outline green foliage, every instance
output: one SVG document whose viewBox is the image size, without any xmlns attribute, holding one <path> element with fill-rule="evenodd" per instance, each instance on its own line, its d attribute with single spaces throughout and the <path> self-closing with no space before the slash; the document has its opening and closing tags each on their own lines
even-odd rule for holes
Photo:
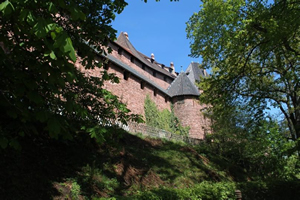
<svg viewBox="0 0 300 200">
<path fill-rule="evenodd" d="M 208 145 L 209 151 L 220 155 L 227 159 L 229 162 L 234 163 L 245 169 L 250 176 L 255 179 L 265 180 L 272 178 L 281 178 L 285 180 L 294 179 L 297 173 L 299 173 L 297 169 L 297 154 L 294 154 L 292 149 L 295 147 L 295 142 L 286 139 L 286 135 L 282 130 L 283 125 L 270 117 L 263 120 L 259 120 L 254 122 L 251 113 L 247 112 L 239 107 L 239 109 L 227 106 L 226 115 L 224 110 L 219 112 L 216 107 L 213 111 L 215 112 L 210 114 L 210 116 L 213 121 L 213 134 L 207 136 L 205 145 Z"/>
<path fill-rule="evenodd" d="M 72 200 L 76 200 L 79 199 L 80 191 L 81 191 L 80 186 L 75 180 L 74 182 L 72 182 L 71 188 L 71 192 Z"/>
<path fill-rule="evenodd" d="M 148 94 L 145 99 L 144 109 L 145 111 L 146 124 L 150 126 L 165 130 L 174 133 L 181 135 L 188 136 L 189 131 L 189 127 L 183 127 L 180 123 L 179 119 L 175 116 L 174 111 L 173 105 L 171 105 L 171 113 L 169 110 L 165 109 L 161 111 L 157 108 L 156 104 L 152 101 Z"/>
<path fill-rule="evenodd" d="M 189 188 L 168 188 L 164 187 L 143 192 L 137 195 L 132 196 L 128 199 L 145 200 L 182 200 L 186 199 L 197 200 L 199 199 L 204 200 L 234 200 L 235 198 L 234 193 L 235 189 L 235 185 L 233 183 L 225 182 L 221 182 L 217 183 L 209 182 L 204 181 Z M 123 198 L 126 199 L 128 198 Z"/>
<path fill-rule="evenodd" d="M 73 138 L 72 132 L 77 132 L 81 129 L 89 133 L 99 141 L 102 141 L 103 129 L 98 128 L 99 124 L 105 125 L 117 121 L 124 123 L 128 120 L 138 117 L 134 115 L 129 115 L 129 111 L 124 104 L 120 103 L 119 98 L 102 88 L 104 81 L 113 80 L 117 81 L 116 77 L 104 70 L 96 77 L 87 77 L 75 66 L 75 62 L 82 64 L 87 69 L 103 66 L 95 64 L 95 49 L 100 55 L 106 53 L 103 48 L 109 41 L 114 39 L 116 31 L 109 25 L 114 18 L 116 13 L 120 13 L 127 4 L 125 1 L 104 0 L 94 1 L 63 0 L 45 1 L 5 0 L 0 5 L 0 20 L 1 24 L 0 35 L 0 67 L 1 71 L 0 80 L 0 145 L 3 149 L 9 146 L 18 149 L 20 148 L 19 139 L 25 136 L 36 134 L 48 134 L 53 138 L 64 138 L 69 139 Z M 77 59 L 79 53 L 82 59 Z M 85 41 L 89 41 L 89 47 Z"/>
<path fill-rule="evenodd" d="M 300 187 L 300 183 L 299 180 L 287 181 L 280 180 L 274 179 L 275 180 L 270 180 L 266 182 L 260 181 L 255 181 L 240 183 L 238 187 L 242 190 L 243 199 L 268 200 L 283 200 L 281 199 L 290 200 L 295 200 L 299 198 L 300 192 L 298 188 Z"/>
<path fill-rule="evenodd" d="M 108 194 L 113 194 L 115 191 L 120 185 L 119 180 L 118 182 L 117 178 L 110 178 L 105 175 L 102 171 L 97 168 L 94 161 L 92 166 L 88 165 L 85 168 L 84 166 L 82 170 L 84 173 L 83 183 L 88 183 L 89 185 L 93 185 L 98 188 L 98 189 L 107 193 Z"/>
<path fill-rule="evenodd" d="M 201 56 L 203 59 L 203 67 L 212 69 L 212 75 L 202 81 L 200 87 L 204 91 L 201 97 L 202 102 L 207 103 L 215 107 L 225 108 L 232 102 L 246 103 L 248 111 L 252 113 L 252 118 L 254 121 L 264 119 L 264 110 L 270 107 L 274 107 L 281 111 L 287 123 L 289 131 L 289 138 L 299 143 L 300 131 L 300 88 L 299 81 L 300 73 L 299 62 L 300 30 L 299 11 L 300 5 L 299 1 L 293 0 L 288 1 L 282 0 L 274 1 L 246 0 L 230 0 L 226 1 L 220 0 L 204 0 L 201 9 L 198 13 L 194 13 L 187 24 L 187 30 L 188 38 L 191 39 L 191 55 L 195 57 Z"/>
</svg>

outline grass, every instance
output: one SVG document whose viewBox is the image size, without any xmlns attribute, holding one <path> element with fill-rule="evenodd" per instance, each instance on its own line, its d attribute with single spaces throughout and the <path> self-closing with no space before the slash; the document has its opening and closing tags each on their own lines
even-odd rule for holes
<svg viewBox="0 0 300 200">
<path fill-rule="evenodd" d="M 99 145 L 92 140 L 84 136 L 78 136 L 72 141 L 54 140 L 47 137 L 41 138 L 28 137 L 21 141 L 22 151 L 18 152 L 10 149 L 2 150 L 0 160 L 0 199 L 19 199 L 95 199 L 132 198 L 143 199 L 141 194 L 150 195 L 167 195 L 171 198 L 175 198 L 172 193 L 176 194 L 178 198 L 203 190 L 211 184 L 220 182 L 231 183 L 236 180 L 247 180 L 246 172 L 217 155 L 211 153 L 201 146 L 190 146 L 183 143 L 176 143 L 164 140 L 148 138 L 130 134 L 121 130 L 111 129 L 111 138 L 106 143 Z M 201 189 L 193 190 L 207 181 L 211 182 L 206 185 L 202 185 Z M 217 184 L 215 190 L 220 191 L 219 186 Z M 186 191 L 180 189 L 191 188 Z M 116 137 L 121 133 L 122 137 Z"/>
<path fill-rule="evenodd" d="M 47 138 L 26 138 L 21 142 L 23 150 L 19 152 L 10 149 L 2 150 L 1 154 L 0 171 L 1 169 L 0 181 L 1 185 L 0 194 L 0 199 L 74 199 L 95 198 L 115 196 L 123 196 L 135 194 L 139 191 L 163 186 L 168 187 L 183 187 L 190 186 L 205 180 L 213 180 L 211 174 L 219 179 L 228 180 L 226 176 L 210 162 L 204 156 L 200 156 L 195 150 L 183 143 L 175 143 L 164 140 L 140 137 L 124 132 L 121 138 L 116 137 L 113 143 L 105 143 L 99 146 L 87 138 L 78 138 L 73 141 L 68 141 L 54 140 Z"/>
</svg>

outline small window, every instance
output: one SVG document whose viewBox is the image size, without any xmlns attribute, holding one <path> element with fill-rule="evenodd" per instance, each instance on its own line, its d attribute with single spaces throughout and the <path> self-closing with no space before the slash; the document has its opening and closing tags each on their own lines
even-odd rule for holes
<svg viewBox="0 0 300 200">
<path fill-rule="evenodd" d="M 128 80 L 129 76 L 129 72 L 127 71 L 125 71 L 124 74 L 124 80 Z"/>
<path fill-rule="evenodd" d="M 156 71 L 153 71 L 153 76 L 156 77 Z"/>
<path fill-rule="evenodd" d="M 180 104 L 184 104 L 185 103 L 184 100 L 184 96 L 178 96 L 177 99 L 177 103 Z"/>
<path fill-rule="evenodd" d="M 169 102 L 168 101 L 168 96 L 165 96 L 165 103 Z"/>
<path fill-rule="evenodd" d="M 154 96 L 157 96 L 157 91 L 158 90 L 154 89 Z"/>
<path fill-rule="evenodd" d="M 131 56 L 131 62 L 134 63 L 134 58 L 135 57 Z"/>
<path fill-rule="evenodd" d="M 146 67 L 143 63 L 142 68 L 144 71 Z"/>
<path fill-rule="evenodd" d="M 109 68 L 109 64 L 107 63 L 103 63 L 103 68 L 106 70 L 110 69 Z"/>
<path fill-rule="evenodd" d="M 122 55 L 123 51 L 123 49 L 121 48 L 118 49 L 118 54 L 121 55 Z"/>
<path fill-rule="evenodd" d="M 144 89 L 145 85 L 145 82 L 143 81 L 141 81 L 140 86 L 141 89 Z"/>
<path fill-rule="evenodd" d="M 167 78 L 168 77 L 164 76 L 164 81 L 167 82 Z"/>
</svg>

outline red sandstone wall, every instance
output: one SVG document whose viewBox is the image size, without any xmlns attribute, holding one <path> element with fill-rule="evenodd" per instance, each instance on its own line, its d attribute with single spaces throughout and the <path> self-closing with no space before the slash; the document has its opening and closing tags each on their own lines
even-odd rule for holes
<svg viewBox="0 0 300 200">
<path fill-rule="evenodd" d="M 128 80 L 124 80 L 124 70 L 110 63 L 108 71 L 110 73 L 115 73 L 118 78 L 119 76 L 120 83 L 117 84 L 109 82 L 106 82 L 104 88 L 110 91 L 121 99 L 122 102 L 126 103 L 128 108 L 135 114 L 139 114 L 144 115 L 144 103 L 147 93 L 150 97 L 156 104 L 160 110 L 165 109 L 170 110 L 170 101 L 165 102 L 165 96 L 162 92 L 158 91 L 155 96 L 153 87 L 146 83 L 144 89 L 141 89 L 140 79 L 132 75 L 129 76 Z"/>
<path fill-rule="evenodd" d="M 189 136 L 193 138 L 202 139 L 206 136 L 204 135 L 209 132 L 208 128 L 210 124 L 210 123 L 209 119 L 206 119 L 200 111 L 201 110 L 206 107 L 204 105 L 200 105 L 199 100 L 192 96 L 186 96 L 185 95 L 184 100 L 179 97 L 175 97 L 173 98 L 174 108 L 174 112 L 181 122 L 183 126 L 188 126 L 190 127 Z"/>
<path fill-rule="evenodd" d="M 122 102 L 126 103 L 128 108 L 135 114 L 140 114 L 144 116 L 144 103 L 147 93 L 156 104 L 160 110 L 166 109 L 170 110 L 171 103 L 169 98 L 166 99 L 166 95 L 156 89 L 156 96 L 153 88 L 150 84 L 145 83 L 144 89 L 141 89 L 141 80 L 133 75 L 129 76 L 128 80 L 124 80 L 124 69 L 121 68 L 111 63 L 110 62 L 108 73 L 115 73 L 118 78 L 119 76 L 120 83 L 105 82 L 104 88 L 110 91 L 121 99 Z M 206 107 L 204 105 L 200 105 L 198 99 L 192 96 L 185 96 L 183 101 L 182 97 L 175 97 L 171 100 L 174 104 L 174 110 L 175 114 L 180 120 L 183 126 L 190 126 L 190 131 L 189 136 L 193 138 L 202 139 L 205 137 L 205 134 L 210 132 L 209 128 L 210 124 L 209 119 L 205 119 L 200 110 Z M 163 80 L 163 76 L 157 73 L 158 77 L 154 77 L 149 73 L 141 68 L 141 63 L 135 64 L 138 62 L 132 63 L 130 60 L 129 54 L 123 53 L 123 55 L 119 55 L 117 51 L 112 51 L 114 56 L 133 68 L 140 73 L 152 80 L 157 84 L 164 88 L 168 88 L 169 84 Z M 95 76 L 100 76 L 102 69 L 96 68 L 92 70 L 84 70 L 77 60 L 76 66 L 88 75 Z"/>
<path fill-rule="evenodd" d="M 115 45 L 111 44 L 112 51 L 111 55 L 120 60 L 124 63 L 131 67 L 137 71 L 141 74 L 148 78 L 163 88 L 166 89 L 168 88 L 170 84 L 173 80 L 171 77 L 167 77 L 167 82 L 163 80 L 165 75 L 164 75 L 158 72 L 156 72 L 156 77 L 153 76 L 153 70 L 147 67 L 145 69 L 142 69 L 142 65 L 143 65 L 139 60 L 135 59 L 134 62 L 131 62 L 131 55 L 127 52 L 124 50 L 120 56 L 118 53 L 118 47 Z"/>
</svg>

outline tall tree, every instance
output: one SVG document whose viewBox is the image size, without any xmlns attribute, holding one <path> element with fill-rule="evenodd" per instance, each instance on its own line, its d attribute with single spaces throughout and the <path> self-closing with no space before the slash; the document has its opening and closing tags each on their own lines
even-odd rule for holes
<svg viewBox="0 0 300 200">
<path fill-rule="evenodd" d="M 260 119 L 264 117 L 264 110 L 270 105 L 280 110 L 288 123 L 290 139 L 299 142 L 300 132 L 300 19 L 300 2 L 295 0 L 277 0 L 273 1 L 261 0 L 204 0 L 200 11 L 192 16 L 187 24 L 187 30 L 188 38 L 191 39 L 191 55 L 195 57 L 203 57 L 203 68 L 211 68 L 213 72 L 211 76 L 204 80 L 201 86 L 204 91 L 201 100 L 214 106 L 223 108 L 227 105 L 234 101 L 246 102 L 249 110 L 253 112 L 252 119 Z"/>
<path fill-rule="evenodd" d="M 124 123 L 133 116 L 129 115 L 129 111 L 124 104 L 120 103 L 119 99 L 101 87 L 106 80 L 118 81 L 112 74 L 108 74 L 105 70 L 97 77 L 85 76 L 75 65 L 76 61 L 88 69 L 102 66 L 95 62 L 95 50 L 100 56 L 106 54 L 109 49 L 104 48 L 110 40 L 114 40 L 116 31 L 110 25 L 116 13 L 120 13 L 127 4 L 124 0 L 95 0 L 91 1 L 83 0 L 58 0 L 38 1 L 16 0 L 7 0 L 0 3 L 0 111 L 0 146 L 4 148 L 9 145 L 18 148 L 18 138 L 25 135 L 49 133 L 51 137 L 57 138 L 61 136 L 68 138 L 72 137 L 72 131 L 84 129 L 90 133 L 92 137 L 101 138 L 102 134 L 99 124 L 105 124 L 112 120 L 117 120 Z M 78 53 L 82 59 L 78 59 Z"/>
</svg>

